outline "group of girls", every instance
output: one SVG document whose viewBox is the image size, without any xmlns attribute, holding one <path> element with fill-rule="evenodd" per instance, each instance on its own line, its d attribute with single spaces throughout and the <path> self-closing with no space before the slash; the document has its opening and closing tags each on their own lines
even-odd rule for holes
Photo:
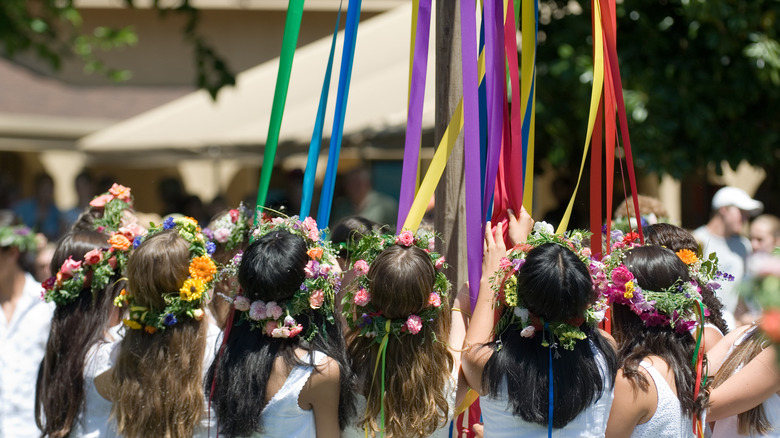
<svg viewBox="0 0 780 438">
<path fill-rule="evenodd" d="M 454 294 L 444 272 L 447 264 L 437 252 L 434 233 L 404 231 L 393 237 L 359 220 L 330 243 L 312 219 L 265 217 L 252 229 L 246 210 L 239 208 L 218 216 L 203 230 L 192 218 L 176 217 L 145 230 L 133 221 L 129 189 L 116 185 L 82 214 L 81 226 L 61 240 L 52 266 L 57 274 L 45 286 L 45 298 L 57 304 L 46 353 L 40 369 L 36 397 L 36 420 L 43 436 L 61 437 L 320 436 L 447 437 L 463 433 L 450 425 L 470 390 L 480 394 L 483 425 L 477 431 L 487 437 L 576 436 L 684 437 L 713 432 L 704 422 L 715 419 L 714 434 L 723 433 L 720 419 L 738 415 L 734 430 L 767 433 L 780 422 L 780 401 L 746 418 L 740 412 L 757 408 L 776 388 L 767 382 L 761 394 L 736 400 L 726 397 L 757 359 L 773 365 L 766 352 L 739 353 L 757 336 L 752 328 L 716 343 L 725 333 L 712 290 L 696 282 L 702 264 L 687 264 L 668 242 L 639 246 L 631 235 L 615 245 L 613 255 L 596 262 L 582 245 L 582 235 L 557 236 L 535 223 L 525 211 L 508 215 L 508 252 L 502 224 L 486 227 L 482 280 L 472 316 L 467 284 Z M 705 349 L 726 359 L 711 387 L 706 375 Z M 609 320 L 614 337 L 597 326 Z M 657 239 L 672 238 L 669 230 L 657 230 Z M 736 346 L 720 352 L 725 341 Z"/>
</svg>

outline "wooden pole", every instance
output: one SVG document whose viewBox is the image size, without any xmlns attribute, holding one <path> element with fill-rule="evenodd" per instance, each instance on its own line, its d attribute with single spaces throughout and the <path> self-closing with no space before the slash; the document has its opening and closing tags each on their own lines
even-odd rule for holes
<svg viewBox="0 0 780 438">
<path fill-rule="evenodd" d="M 450 265 L 447 275 L 456 291 L 467 281 L 466 222 L 464 179 L 464 169 L 463 134 L 458 139 L 435 194 L 436 203 L 435 212 L 435 228 L 442 236 L 444 243 L 437 250 L 443 254 Z M 461 48 L 459 10 L 458 0 L 437 0 L 436 5 L 436 70 L 435 85 L 436 89 L 435 138 L 437 143 L 442 136 L 462 95 Z"/>
</svg>

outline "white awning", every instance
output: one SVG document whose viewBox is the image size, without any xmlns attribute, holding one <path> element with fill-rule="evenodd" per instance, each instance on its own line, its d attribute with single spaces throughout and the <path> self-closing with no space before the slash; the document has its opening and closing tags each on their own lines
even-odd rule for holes
<svg viewBox="0 0 780 438">
<path fill-rule="evenodd" d="M 236 86 L 221 90 L 215 103 L 204 90 L 198 91 L 82 138 L 78 145 L 83 150 L 100 152 L 181 148 L 195 150 L 217 145 L 225 147 L 245 145 L 265 145 L 279 63 L 277 58 L 238 74 Z M 345 135 L 405 126 L 408 88 L 411 5 L 406 4 L 360 23 L 344 130 Z M 311 137 L 332 37 L 327 37 L 302 47 L 296 51 L 279 142 L 309 143 Z M 423 128 L 432 128 L 434 123 L 434 93 L 435 39 L 432 34 L 430 42 Z M 337 90 L 343 32 L 340 32 L 335 56 L 328 108 L 323 135 L 330 137 Z"/>
</svg>

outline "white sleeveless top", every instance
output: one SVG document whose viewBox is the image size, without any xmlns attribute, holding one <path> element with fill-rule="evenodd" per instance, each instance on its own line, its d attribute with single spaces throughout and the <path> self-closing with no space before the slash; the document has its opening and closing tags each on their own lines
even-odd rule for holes
<svg viewBox="0 0 780 438">
<path fill-rule="evenodd" d="M 295 365 L 280 390 L 275 394 L 262 411 L 262 433 L 255 433 L 251 437 L 265 437 L 270 438 L 277 437 L 316 438 L 316 428 L 313 410 L 305 410 L 300 407 L 298 399 L 301 391 L 309 379 L 314 370 L 313 366 L 305 365 Z M 323 352 L 314 351 L 314 362 L 315 366 L 321 365 L 327 357 Z M 300 359 L 305 363 L 309 363 L 310 357 L 308 353 Z"/>
<path fill-rule="evenodd" d="M 780 396 L 776 392 L 762 403 L 767 420 L 774 429 L 766 434 L 760 436 L 765 437 L 780 438 Z M 715 421 L 711 438 L 726 438 L 747 437 L 753 435 L 742 435 L 737 432 L 738 420 L 736 415 Z M 742 334 L 734 343 L 730 348 L 727 356 L 731 355 L 736 346 L 740 345 L 748 336 L 756 330 L 755 326 Z M 740 365 L 735 372 L 741 369 L 743 365 Z"/>
<path fill-rule="evenodd" d="M 451 421 L 456 407 L 455 402 L 457 390 L 457 378 L 459 369 L 452 370 L 445 389 L 445 395 L 447 399 L 448 405 L 447 421 L 440 425 L 440 428 L 436 430 L 426 438 L 449 438 Z M 365 430 L 360 428 L 354 423 L 350 424 L 342 431 L 341 438 L 365 438 Z M 362 418 L 365 412 L 367 402 L 365 396 L 359 394 L 355 394 L 355 404 L 358 417 Z"/>
<path fill-rule="evenodd" d="M 648 362 L 643 361 L 639 364 L 649 373 L 654 382 L 657 392 L 657 404 L 655 413 L 650 420 L 645 423 L 637 425 L 630 438 L 671 438 L 694 437 L 692 419 L 683 415 L 679 400 L 662 375 Z"/>
<path fill-rule="evenodd" d="M 556 438 L 573 438 L 578 437 L 589 438 L 604 437 L 614 395 L 613 379 L 609 374 L 608 368 L 603 354 L 590 341 L 590 346 L 595 355 L 602 379 L 602 394 L 600 398 L 577 415 L 572 421 L 562 428 L 552 428 L 552 436 Z M 514 415 L 508 400 L 507 386 L 505 378 L 499 396 L 495 398 L 489 397 L 480 397 L 480 405 L 484 422 L 484 436 L 491 438 L 527 438 L 547 436 L 549 426 L 527 422 L 520 417 Z"/>
</svg>

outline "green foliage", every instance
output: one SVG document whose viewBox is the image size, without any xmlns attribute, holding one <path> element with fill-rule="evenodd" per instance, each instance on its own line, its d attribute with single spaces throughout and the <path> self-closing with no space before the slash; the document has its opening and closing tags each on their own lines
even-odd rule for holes
<svg viewBox="0 0 780 438">
<path fill-rule="evenodd" d="M 779 160 L 780 120 L 770 109 L 780 100 L 780 45 L 778 41 L 780 1 L 740 2 L 729 0 L 636 0 L 617 2 L 617 43 L 632 147 L 637 167 L 678 177 L 724 159 L 734 166 L 744 159 L 755 165 L 771 165 Z M 580 9 L 568 1 L 543 1 L 539 30 L 543 33 L 537 55 L 537 154 L 550 160 L 554 166 L 578 167 L 585 135 L 592 74 L 591 4 L 580 0 Z"/>
</svg>

